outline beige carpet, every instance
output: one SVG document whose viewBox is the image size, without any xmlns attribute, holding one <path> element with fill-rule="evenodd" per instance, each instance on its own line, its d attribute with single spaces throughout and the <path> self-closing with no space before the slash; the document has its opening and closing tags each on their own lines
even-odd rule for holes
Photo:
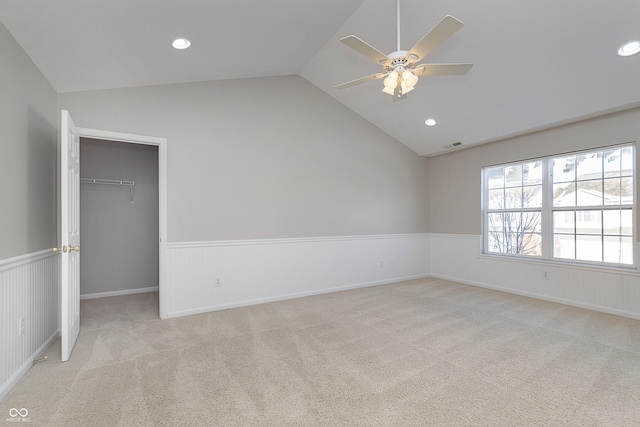
<svg viewBox="0 0 640 427">
<path fill-rule="evenodd" d="M 70 362 L 60 363 L 59 342 L 49 348 L 47 361 L 36 365 L 0 404 L 0 423 L 12 408 L 28 408 L 30 425 L 63 426 L 193 425 L 202 426 L 512 426 L 640 426 L 640 321 L 434 279 L 424 279 L 166 320 L 157 319 L 157 293 L 82 301 L 82 330 Z"/>
</svg>

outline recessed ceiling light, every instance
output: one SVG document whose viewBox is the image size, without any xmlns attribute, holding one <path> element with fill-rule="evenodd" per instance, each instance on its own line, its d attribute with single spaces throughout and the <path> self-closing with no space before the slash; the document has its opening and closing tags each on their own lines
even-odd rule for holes
<svg viewBox="0 0 640 427">
<path fill-rule="evenodd" d="M 425 124 L 428 126 L 433 126 L 437 123 L 436 122 L 434 119 L 430 118 L 426 120 L 425 119 Z"/>
<path fill-rule="evenodd" d="M 172 46 L 176 49 L 183 50 L 181 49 L 186 49 L 190 47 L 191 43 L 188 39 L 184 38 L 177 38 L 179 39 L 175 39 L 172 43 Z"/>
<path fill-rule="evenodd" d="M 619 56 L 629 56 L 637 54 L 640 50 L 640 41 L 636 40 L 632 40 L 627 42 L 626 42 L 619 47 L 618 52 L 617 52 Z"/>
</svg>

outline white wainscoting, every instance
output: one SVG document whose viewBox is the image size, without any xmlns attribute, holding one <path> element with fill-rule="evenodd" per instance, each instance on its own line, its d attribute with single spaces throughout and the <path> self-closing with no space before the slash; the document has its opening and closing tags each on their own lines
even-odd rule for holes
<svg viewBox="0 0 640 427">
<path fill-rule="evenodd" d="M 632 318 L 640 319 L 640 276 L 636 270 L 612 269 L 586 267 L 539 261 L 526 261 L 481 255 L 481 236 L 441 234 L 431 233 L 431 276 L 435 277 L 571 305 Z M 544 271 L 548 272 L 548 279 L 543 278 Z"/>
<path fill-rule="evenodd" d="M 0 401 L 30 368 L 33 359 L 43 352 L 50 343 L 58 337 L 58 271 L 59 259 L 48 250 L 0 261 L 0 345 Z M 20 318 L 24 318 L 24 333 L 20 335 Z"/>
<path fill-rule="evenodd" d="M 167 306 L 168 318 L 229 308 L 399 281 L 428 276 L 430 271 L 429 260 L 429 234 L 403 234 L 396 235 L 332 237 L 324 238 L 274 239 L 243 241 L 223 241 L 167 244 Z"/>
</svg>

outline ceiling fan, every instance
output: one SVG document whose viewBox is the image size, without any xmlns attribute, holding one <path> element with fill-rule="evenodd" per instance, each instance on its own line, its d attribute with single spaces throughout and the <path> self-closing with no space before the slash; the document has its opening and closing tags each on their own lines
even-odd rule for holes
<svg viewBox="0 0 640 427">
<path fill-rule="evenodd" d="M 400 43 L 400 0 L 397 0 L 397 50 L 388 55 L 384 54 L 354 35 L 347 36 L 341 39 L 344 44 L 380 64 L 384 71 L 335 86 L 338 89 L 344 89 L 361 83 L 384 78 L 384 87 L 382 91 L 393 96 L 394 101 L 405 99 L 407 93 L 413 90 L 418 80 L 418 76 L 437 75 L 465 75 L 474 64 L 417 64 L 422 59 L 462 27 L 464 23 L 450 15 L 445 16 L 440 22 L 409 50 L 401 50 Z"/>
</svg>

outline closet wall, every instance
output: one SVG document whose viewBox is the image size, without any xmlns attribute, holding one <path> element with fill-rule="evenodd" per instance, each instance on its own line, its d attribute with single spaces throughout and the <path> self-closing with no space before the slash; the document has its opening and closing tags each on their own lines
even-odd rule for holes
<svg viewBox="0 0 640 427">
<path fill-rule="evenodd" d="M 85 298 L 140 292 L 158 287 L 158 151 L 156 146 L 151 146 L 81 138 L 81 178 L 134 181 L 132 204 L 129 187 L 91 184 L 81 184 L 80 202 L 81 206 L 81 295 Z"/>
</svg>

